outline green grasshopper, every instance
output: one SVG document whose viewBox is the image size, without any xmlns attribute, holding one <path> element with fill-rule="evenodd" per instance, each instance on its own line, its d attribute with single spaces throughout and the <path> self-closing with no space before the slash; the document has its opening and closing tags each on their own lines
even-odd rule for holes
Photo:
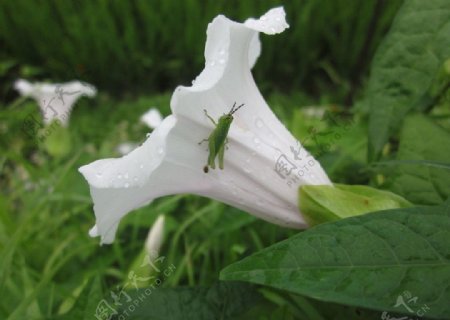
<svg viewBox="0 0 450 320">
<path fill-rule="evenodd" d="M 210 166 L 213 170 L 216 167 L 215 162 L 216 157 L 218 157 L 219 164 L 219 168 L 222 169 L 224 168 L 224 156 L 226 145 L 228 142 L 227 138 L 230 127 L 233 120 L 233 114 L 242 107 L 245 105 L 243 104 L 236 107 L 236 102 L 235 102 L 229 113 L 222 115 L 219 119 L 217 124 L 214 119 L 206 113 L 208 112 L 204 108 L 205 115 L 212 121 L 215 126 L 215 128 L 211 133 L 207 139 L 204 139 L 198 143 L 201 144 L 208 140 L 209 154 L 207 163 L 202 170 L 207 174 Z"/>
</svg>

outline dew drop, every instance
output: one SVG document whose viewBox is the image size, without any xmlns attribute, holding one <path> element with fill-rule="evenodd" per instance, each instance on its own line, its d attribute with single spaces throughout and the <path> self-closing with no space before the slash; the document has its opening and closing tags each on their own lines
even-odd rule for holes
<svg viewBox="0 0 450 320">
<path fill-rule="evenodd" d="M 254 136 L 253 141 L 256 145 L 259 145 L 260 143 L 260 139 L 256 137 L 255 138 Z"/>
<path fill-rule="evenodd" d="M 221 59 L 220 58 L 219 63 L 223 65 L 224 63 L 225 65 L 225 59 Z"/>
<path fill-rule="evenodd" d="M 144 168 L 144 165 L 142 164 L 140 164 L 139 168 L 142 169 Z"/>
<path fill-rule="evenodd" d="M 125 183 L 124 187 L 127 188 L 129 187 L 129 183 Z"/>
<path fill-rule="evenodd" d="M 214 60 L 210 62 L 210 66 L 215 66 L 216 64 L 216 62 Z"/>
<path fill-rule="evenodd" d="M 164 153 L 164 148 L 162 147 L 158 147 L 157 152 L 160 156 L 161 155 Z"/>
<path fill-rule="evenodd" d="M 262 128 L 264 126 L 263 121 L 259 118 L 257 118 L 255 124 L 256 122 L 256 126 L 259 128 Z"/>
<path fill-rule="evenodd" d="M 125 179 L 128 179 L 129 178 L 129 174 L 127 173 L 125 173 L 124 176 Z"/>
<path fill-rule="evenodd" d="M 138 181 L 138 177 L 136 176 L 134 176 L 133 180 L 136 181 Z"/>
<path fill-rule="evenodd" d="M 225 49 L 221 49 L 219 52 L 219 54 L 223 56 L 223 54 L 224 56 L 226 52 Z"/>
<path fill-rule="evenodd" d="M 117 178 L 120 179 L 122 179 L 122 175 L 120 174 L 118 174 Z"/>
<path fill-rule="evenodd" d="M 97 172 L 96 176 L 99 178 L 102 177 L 102 173 L 101 172 Z"/>
</svg>

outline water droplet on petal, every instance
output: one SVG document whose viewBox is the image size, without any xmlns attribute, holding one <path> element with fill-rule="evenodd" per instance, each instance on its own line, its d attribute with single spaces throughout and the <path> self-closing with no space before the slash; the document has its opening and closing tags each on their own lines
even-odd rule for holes
<svg viewBox="0 0 450 320">
<path fill-rule="evenodd" d="M 101 172 L 97 172 L 96 176 L 100 178 L 101 176 L 102 178 L 102 173 Z"/>
<path fill-rule="evenodd" d="M 216 62 L 214 60 L 210 62 L 210 66 L 215 66 L 216 64 Z"/>
<path fill-rule="evenodd" d="M 225 55 L 226 51 L 225 49 L 221 49 L 219 52 L 220 55 Z"/>
<path fill-rule="evenodd" d="M 125 179 L 128 179 L 129 178 L 129 174 L 127 173 L 125 173 L 124 176 Z"/>
<path fill-rule="evenodd" d="M 254 136 L 253 141 L 256 145 L 259 145 L 260 143 L 260 139 L 256 137 L 255 138 Z"/>
<path fill-rule="evenodd" d="M 225 59 L 220 59 L 219 62 L 221 64 L 225 64 L 226 59 L 225 61 Z"/>
<path fill-rule="evenodd" d="M 124 187 L 127 188 L 129 187 L 129 183 L 125 183 Z"/>
<path fill-rule="evenodd" d="M 122 175 L 120 174 L 118 174 L 117 178 L 120 179 L 122 179 Z"/>
<path fill-rule="evenodd" d="M 256 126 L 259 128 L 262 128 L 264 125 L 263 121 L 259 118 L 257 118 L 255 124 L 256 122 Z"/>
<path fill-rule="evenodd" d="M 142 164 L 140 164 L 139 168 L 142 169 L 144 168 L 144 165 Z"/>
<path fill-rule="evenodd" d="M 138 177 L 136 175 L 133 179 L 134 181 L 138 181 Z"/>
<path fill-rule="evenodd" d="M 158 147 L 157 152 L 160 156 L 161 155 L 164 153 L 164 148 L 162 147 Z"/>
</svg>

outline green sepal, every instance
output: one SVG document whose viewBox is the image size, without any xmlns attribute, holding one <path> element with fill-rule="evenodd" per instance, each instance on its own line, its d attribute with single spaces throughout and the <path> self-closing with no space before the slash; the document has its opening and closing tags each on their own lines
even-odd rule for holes
<svg viewBox="0 0 450 320">
<path fill-rule="evenodd" d="M 334 186 L 324 185 L 307 185 L 299 187 L 299 207 L 302 214 L 310 226 L 316 225 L 322 223 L 359 215 L 375 211 L 399 208 L 412 207 L 411 203 L 400 196 L 388 191 L 379 190 L 371 187 L 358 185 L 352 185 L 334 184 Z"/>
</svg>

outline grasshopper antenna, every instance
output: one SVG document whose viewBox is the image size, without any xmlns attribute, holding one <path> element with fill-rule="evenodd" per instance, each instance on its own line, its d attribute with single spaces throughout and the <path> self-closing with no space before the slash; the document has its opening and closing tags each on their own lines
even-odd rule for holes
<svg viewBox="0 0 450 320">
<path fill-rule="evenodd" d="M 236 102 L 235 102 L 230 112 L 230 115 L 232 115 L 242 107 L 246 104 L 242 104 L 236 107 Z"/>
</svg>

